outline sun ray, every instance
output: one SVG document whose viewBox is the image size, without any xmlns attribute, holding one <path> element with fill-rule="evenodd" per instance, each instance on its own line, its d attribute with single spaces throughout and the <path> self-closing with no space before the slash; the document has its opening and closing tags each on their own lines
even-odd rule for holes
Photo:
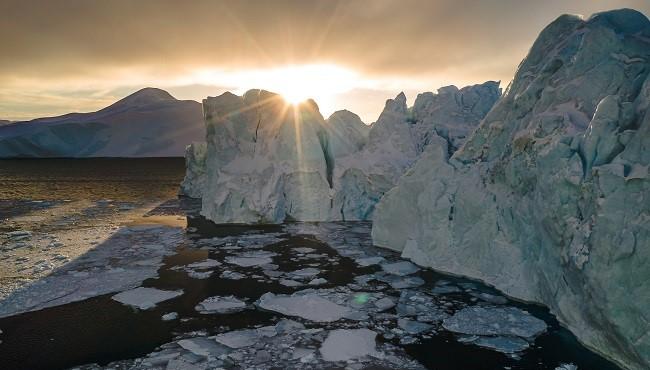
<svg viewBox="0 0 650 370">
<path fill-rule="evenodd" d="M 211 69 L 196 70 L 185 82 L 189 82 L 212 85 L 218 80 L 220 85 L 234 87 L 233 92 L 241 94 L 250 89 L 256 88 L 263 89 L 283 95 L 285 101 L 294 105 L 313 98 L 318 104 L 322 111 L 331 113 L 337 107 L 333 106 L 338 96 L 365 85 L 367 81 L 362 79 L 357 72 L 338 65 L 324 63 L 322 64 L 287 65 L 264 69 L 232 71 L 210 70 Z"/>
<path fill-rule="evenodd" d="M 313 57 L 318 56 L 321 52 L 321 48 L 328 36 L 336 21 L 338 21 L 341 15 L 342 1 L 338 0 L 335 2 L 333 11 L 329 15 L 325 24 L 320 33 L 316 38 L 313 43 L 311 52 Z"/>
<path fill-rule="evenodd" d="M 293 121 L 295 133 L 296 149 L 298 165 L 298 169 L 297 173 L 298 177 L 298 186 L 296 190 L 296 194 L 298 199 L 304 199 L 305 194 L 303 189 L 304 185 L 304 178 L 305 166 L 303 153 L 302 149 L 302 124 L 298 106 L 294 105 L 291 109 L 293 113 Z"/>
</svg>

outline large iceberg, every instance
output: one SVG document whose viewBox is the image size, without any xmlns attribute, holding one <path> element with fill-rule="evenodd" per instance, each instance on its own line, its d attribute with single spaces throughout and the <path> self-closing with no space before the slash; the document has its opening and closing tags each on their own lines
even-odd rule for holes
<svg viewBox="0 0 650 370">
<path fill-rule="evenodd" d="M 507 91 L 461 148 L 452 155 L 447 146 L 456 144 L 440 135 L 433 138 L 417 162 L 381 200 L 376 207 L 372 233 L 375 244 L 397 250 L 418 264 L 480 279 L 517 298 L 544 303 L 587 345 L 630 369 L 650 368 L 650 267 L 650 175 L 650 22 L 643 14 L 625 9 L 595 14 L 588 19 L 567 15 L 561 16 L 544 29 L 521 64 Z"/>
<path fill-rule="evenodd" d="M 450 151 L 460 145 L 490 109 L 499 97 L 501 93 L 498 82 L 489 81 L 483 84 L 465 87 L 461 89 L 451 86 L 440 88 L 437 94 L 429 92 L 418 95 L 413 106 L 408 109 L 405 95 L 401 93 L 394 99 L 387 101 L 384 109 L 376 122 L 372 125 L 367 143 L 360 151 L 338 159 L 334 168 L 333 220 L 371 220 L 375 204 L 384 194 L 393 187 L 401 175 L 416 161 L 433 137 L 443 137 L 450 142 Z"/>
<path fill-rule="evenodd" d="M 278 95 L 260 90 L 251 90 L 242 96 L 226 93 L 218 97 L 205 99 L 203 103 L 207 130 L 206 183 L 202 199 L 202 214 L 216 223 L 275 223 L 290 219 L 310 221 L 329 219 L 331 179 L 331 165 L 328 158 L 326 124 L 317 107 L 312 101 L 299 105 L 289 105 Z"/>
<path fill-rule="evenodd" d="M 460 89 L 450 86 L 439 89 L 437 94 L 425 93 L 418 96 L 413 107 L 408 109 L 404 93 L 388 101 L 377 122 L 370 126 L 364 124 L 356 114 L 344 110 L 333 113 L 326 121 L 314 101 L 296 105 L 287 104 L 279 95 L 261 90 L 250 90 L 241 97 L 228 93 L 204 100 L 204 113 L 207 129 L 206 144 L 192 144 L 186 151 L 187 173 L 182 186 L 182 194 L 203 198 L 202 215 L 217 223 L 278 223 L 288 220 L 314 221 L 349 220 L 367 220 L 371 218 L 376 202 L 393 187 L 401 175 L 411 166 L 434 138 L 442 138 L 450 144 L 445 148 L 452 151 L 462 143 L 500 96 L 499 82 L 489 82 Z"/>
</svg>

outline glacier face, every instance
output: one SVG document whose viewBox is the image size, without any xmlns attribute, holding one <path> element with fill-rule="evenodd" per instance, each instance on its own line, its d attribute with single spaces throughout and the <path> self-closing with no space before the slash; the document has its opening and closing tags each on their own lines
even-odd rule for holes
<svg viewBox="0 0 650 370">
<path fill-rule="evenodd" d="M 407 107 L 404 93 L 388 101 L 377 122 L 370 126 L 365 125 L 356 114 L 346 111 L 337 111 L 325 121 L 313 101 L 295 106 L 289 105 L 278 95 L 260 90 L 251 90 L 241 97 L 228 93 L 203 101 L 207 130 L 206 156 L 199 157 L 194 146 L 186 152 L 187 174 L 181 190 L 185 195 L 203 198 L 203 215 L 217 223 L 278 223 L 288 220 L 315 221 L 338 220 L 366 220 L 371 218 L 376 202 L 416 160 L 433 136 L 443 137 L 454 147 L 463 142 L 500 96 L 499 82 L 486 83 L 459 89 L 453 86 L 441 88 L 437 94 L 430 93 L 420 94 L 411 108 Z"/>
<path fill-rule="evenodd" d="M 375 244 L 400 251 L 418 264 L 453 273 L 480 279 L 515 297 L 544 303 L 586 344 L 630 369 L 647 369 L 650 365 L 650 218 L 650 21 L 639 12 L 624 9 L 596 14 L 586 20 L 575 16 L 562 16 L 545 28 L 520 66 L 509 88 L 461 148 L 452 155 L 444 146 L 451 144 L 441 136 L 434 138 L 438 145 L 429 144 L 417 162 L 379 202 L 374 215 L 372 236 Z"/>
<path fill-rule="evenodd" d="M 449 143 L 448 150 L 453 150 L 460 145 L 491 108 L 501 95 L 498 82 L 489 81 L 482 84 L 460 88 L 450 86 L 439 88 L 437 95 L 430 92 L 418 95 L 413 106 L 408 109 L 405 96 L 402 92 L 394 99 L 388 100 L 376 123 L 372 124 L 367 144 L 358 152 L 337 160 L 337 164 L 334 168 L 335 195 L 333 200 L 334 218 L 342 220 L 371 220 L 375 204 L 389 190 L 394 186 L 399 178 L 418 158 L 433 138 L 442 137 Z"/>
<path fill-rule="evenodd" d="M 202 200 L 202 215 L 217 223 L 275 223 L 290 219 L 312 221 L 328 219 L 330 190 L 331 169 L 328 158 L 326 124 L 315 103 L 309 102 L 295 106 L 286 104 L 279 95 L 260 90 L 250 90 L 241 97 L 230 93 L 225 93 L 218 97 L 205 99 L 203 103 L 207 132 L 206 177 Z"/>
<path fill-rule="evenodd" d="M 205 162 L 207 151 L 207 144 L 204 142 L 195 142 L 185 147 L 185 156 L 186 174 L 180 186 L 179 194 L 193 198 L 201 198 L 203 189 L 205 186 Z"/>
</svg>

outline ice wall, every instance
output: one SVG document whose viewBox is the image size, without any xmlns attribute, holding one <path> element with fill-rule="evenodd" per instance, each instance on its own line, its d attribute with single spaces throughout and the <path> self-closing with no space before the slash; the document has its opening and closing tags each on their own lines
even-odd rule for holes
<svg viewBox="0 0 650 370">
<path fill-rule="evenodd" d="M 325 121 L 313 101 L 295 106 L 287 104 L 278 94 L 253 89 L 241 97 L 228 93 L 204 100 L 204 112 L 207 129 L 207 145 L 204 150 L 194 144 L 186 151 L 187 173 L 181 190 L 184 195 L 203 198 L 203 215 L 218 223 L 278 223 L 288 220 L 315 221 L 338 220 L 370 220 L 376 203 L 384 193 L 394 186 L 397 180 L 415 161 L 434 137 L 443 137 L 454 147 L 462 143 L 500 96 L 500 90 L 496 81 L 461 89 L 451 86 L 440 89 L 437 94 L 430 93 L 420 94 L 412 108 L 408 108 L 404 94 L 388 100 L 377 122 L 370 126 L 364 124 L 356 114 L 344 110 L 335 112 Z"/>
<path fill-rule="evenodd" d="M 394 249 L 421 265 L 482 280 L 517 298 L 544 303 L 586 344 L 630 369 L 650 368 L 650 221 L 650 78 L 650 23 L 644 15 L 632 10 L 617 10 L 594 15 L 586 20 L 576 16 L 561 16 L 544 29 L 521 64 L 507 91 L 461 148 L 450 157 L 442 137 L 436 138 L 440 145 L 429 145 L 420 159 L 378 203 L 374 217 L 373 240 L 378 245 Z"/>
<path fill-rule="evenodd" d="M 205 186 L 205 181 L 206 177 L 205 172 L 205 163 L 207 151 L 207 144 L 204 142 L 196 142 L 187 146 L 185 150 L 185 157 L 186 173 L 179 191 L 180 195 L 187 196 L 193 198 L 201 198 L 203 190 Z"/>
</svg>

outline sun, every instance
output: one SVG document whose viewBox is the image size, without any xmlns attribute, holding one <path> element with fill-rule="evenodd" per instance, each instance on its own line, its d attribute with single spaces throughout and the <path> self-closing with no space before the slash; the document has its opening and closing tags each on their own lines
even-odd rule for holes
<svg viewBox="0 0 650 370">
<path fill-rule="evenodd" d="M 309 86 L 306 86 L 298 81 L 286 82 L 281 88 L 278 88 L 276 92 L 280 94 L 286 102 L 293 105 L 297 105 L 313 97 L 314 94 L 310 92 Z"/>
<path fill-rule="evenodd" d="M 327 63 L 315 64 L 293 64 L 283 65 L 261 69 L 232 70 L 226 71 L 208 69 L 195 71 L 190 82 L 208 85 L 214 85 L 216 80 L 220 86 L 232 86 L 237 94 L 242 94 L 251 89 L 263 89 L 280 94 L 288 104 L 297 105 L 309 99 L 315 100 L 322 112 L 333 112 L 340 100 L 341 95 L 354 89 L 363 86 L 363 80 L 357 72 L 336 64 Z"/>
<path fill-rule="evenodd" d="M 281 92 L 281 94 L 284 100 L 288 103 L 294 105 L 298 105 L 306 101 L 308 98 L 307 94 L 303 93 L 302 90 L 290 90 L 292 91 L 287 91 Z"/>
<path fill-rule="evenodd" d="M 335 96 L 350 89 L 350 84 L 354 78 L 354 73 L 344 68 L 335 65 L 327 64 L 314 64 L 310 65 L 291 65 L 267 70 L 264 74 L 269 89 L 280 94 L 288 103 L 296 105 L 310 99 L 316 100 L 318 104 L 326 104 Z"/>
</svg>

